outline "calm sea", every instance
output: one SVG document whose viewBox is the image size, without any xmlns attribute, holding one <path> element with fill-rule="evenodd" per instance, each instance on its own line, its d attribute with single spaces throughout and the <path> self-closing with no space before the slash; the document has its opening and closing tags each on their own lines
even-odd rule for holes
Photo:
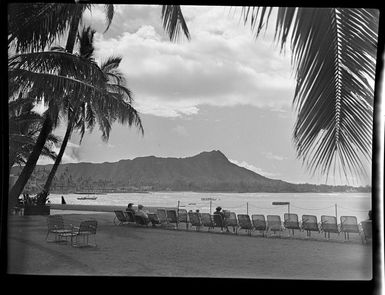
<svg viewBox="0 0 385 295">
<path fill-rule="evenodd" d="M 367 193 L 259 193 L 207 193 L 185 192 L 152 192 L 148 193 L 119 193 L 100 195 L 88 195 L 90 196 L 96 196 L 97 200 L 77 200 L 78 197 L 88 196 L 87 195 L 67 194 L 63 195 L 67 204 L 104 205 L 121 206 L 125 206 L 130 202 L 134 203 L 134 206 L 140 204 L 151 207 L 155 206 L 164 207 L 178 207 L 190 210 L 194 210 L 198 209 L 202 212 L 214 212 L 217 206 L 221 206 L 223 209 L 232 211 L 238 214 L 249 213 L 247 214 L 279 215 L 283 218 L 283 214 L 289 212 L 298 214 L 300 219 L 303 214 L 316 215 L 319 220 L 322 215 L 330 215 L 339 217 L 345 215 L 356 216 L 358 222 L 367 219 L 368 212 L 372 207 L 371 194 Z M 56 194 L 50 194 L 49 199 L 52 204 L 60 204 L 62 195 Z M 290 202 L 290 208 L 286 205 L 273 205 L 272 202 Z"/>
</svg>

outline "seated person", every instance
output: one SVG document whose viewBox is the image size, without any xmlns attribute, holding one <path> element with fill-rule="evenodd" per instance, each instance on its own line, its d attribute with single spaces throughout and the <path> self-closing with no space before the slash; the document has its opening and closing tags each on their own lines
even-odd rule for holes
<svg viewBox="0 0 385 295">
<path fill-rule="evenodd" d="M 225 215 L 224 212 L 220 211 L 223 209 L 219 206 L 216 208 L 216 212 L 215 210 L 214 215 L 218 215 L 222 216 L 223 226 L 226 227 L 226 228 L 228 232 L 228 229 L 226 225 Z M 223 228 L 220 229 L 223 230 Z"/>
<path fill-rule="evenodd" d="M 219 206 L 216 208 L 216 212 L 215 210 L 214 215 L 217 214 L 221 215 L 223 220 L 225 220 L 225 216 L 224 212 L 220 211 L 223 209 Z"/>
<path fill-rule="evenodd" d="M 126 212 L 130 212 L 134 214 L 137 212 L 133 209 L 133 206 L 132 208 L 133 203 L 130 203 L 127 205 Z"/>
<path fill-rule="evenodd" d="M 139 216 L 142 217 L 146 225 L 147 224 L 150 222 L 149 218 L 147 214 L 143 208 L 144 208 L 143 205 L 139 204 L 138 207 L 138 209 L 136 213 L 135 212 L 135 216 Z"/>
</svg>

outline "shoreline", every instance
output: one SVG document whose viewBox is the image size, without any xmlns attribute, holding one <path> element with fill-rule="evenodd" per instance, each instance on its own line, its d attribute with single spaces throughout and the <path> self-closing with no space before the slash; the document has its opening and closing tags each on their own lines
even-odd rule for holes
<svg viewBox="0 0 385 295">
<path fill-rule="evenodd" d="M 114 210 L 120 210 L 125 211 L 125 210 L 127 206 L 111 205 L 96 205 L 76 204 L 51 204 L 49 205 L 51 210 L 65 210 L 82 211 L 103 212 L 108 212 L 113 213 Z M 156 212 L 157 209 L 177 209 L 177 207 L 165 207 L 145 206 L 145 209 L 152 213 Z M 132 206 L 135 208 L 138 206 Z"/>
</svg>

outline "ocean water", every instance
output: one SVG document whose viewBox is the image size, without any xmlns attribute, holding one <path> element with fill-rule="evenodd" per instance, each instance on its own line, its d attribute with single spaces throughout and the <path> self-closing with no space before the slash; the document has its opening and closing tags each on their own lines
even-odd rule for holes
<svg viewBox="0 0 385 295">
<path fill-rule="evenodd" d="M 288 212 L 297 214 L 300 220 L 303 214 L 316 215 L 320 222 L 321 215 L 328 215 L 337 216 L 339 222 L 340 216 L 348 215 L 357 217 L 358 222 L 367 219 L 369 210 L 372 209 L 372 201 L 370 193 L 208 193 L 186 192 L 150 192 L 148 193 L 118 193 L 99 195 L 88 195 L 91 196 L 96 196 L 97 200 L 77 200 L 78 197 L 88 196 L 86 195 L 70 194 L 50 194 L 49 199 L 52 204 L 61 204 L 61 196 L 64 197 L 67 204 L 103 205 L 124 206 L 131 202 L 135 206 L 140 204 L 151 207 L 178 207 L 183 209 L 204 212 L 213 213 L 216 207 L 220 206 L 225 210 L 229 210 L 239 214 L 247 214 L 280 215 L 282 219 L 284 214 Z M 291 206 L 285 205 L 273 205 L 272 202 L 289 202 Z"/>
</svg>

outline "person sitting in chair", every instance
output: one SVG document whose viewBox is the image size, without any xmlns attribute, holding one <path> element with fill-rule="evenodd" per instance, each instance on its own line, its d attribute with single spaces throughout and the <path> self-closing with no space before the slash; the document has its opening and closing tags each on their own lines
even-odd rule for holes
<svg viewBox="0 0 385 295">
<path fill-rule="evenodd" d="M 144 221 L 146 225 L 147 224 L 150 222 L 149 218 L 146 212 L 143 208 L 144 208 L 143 205 L 139 204 L 138 207 L 138 209 L 136 213 L 135 212 L 135 216 L 137 216 L 142 217 L 143 221 Z"/>
<path fill-rule="evenodd" d="M 216 208 L 216 212 L 215 210 L 214 215 L 220 215 L 222 217 L 223 225 L 225 228 L 226 226 L 227 232 L 228 230 L 228 229 L 226 225 L 225 219 L 225 215 L 224 212 L 220 211 L 223 209 L 219 206 Z M 223 228 L 221 228 L 221 232 L 223 229 Z"/>
<path fill-rule="evenodd" d="M 136 212 L 132 206 L 133 206 L 133 203 L 130 203 L 127 205 L 126 212 L 130 212 L 134 214 L 136 213 Z"/>
</svg>

